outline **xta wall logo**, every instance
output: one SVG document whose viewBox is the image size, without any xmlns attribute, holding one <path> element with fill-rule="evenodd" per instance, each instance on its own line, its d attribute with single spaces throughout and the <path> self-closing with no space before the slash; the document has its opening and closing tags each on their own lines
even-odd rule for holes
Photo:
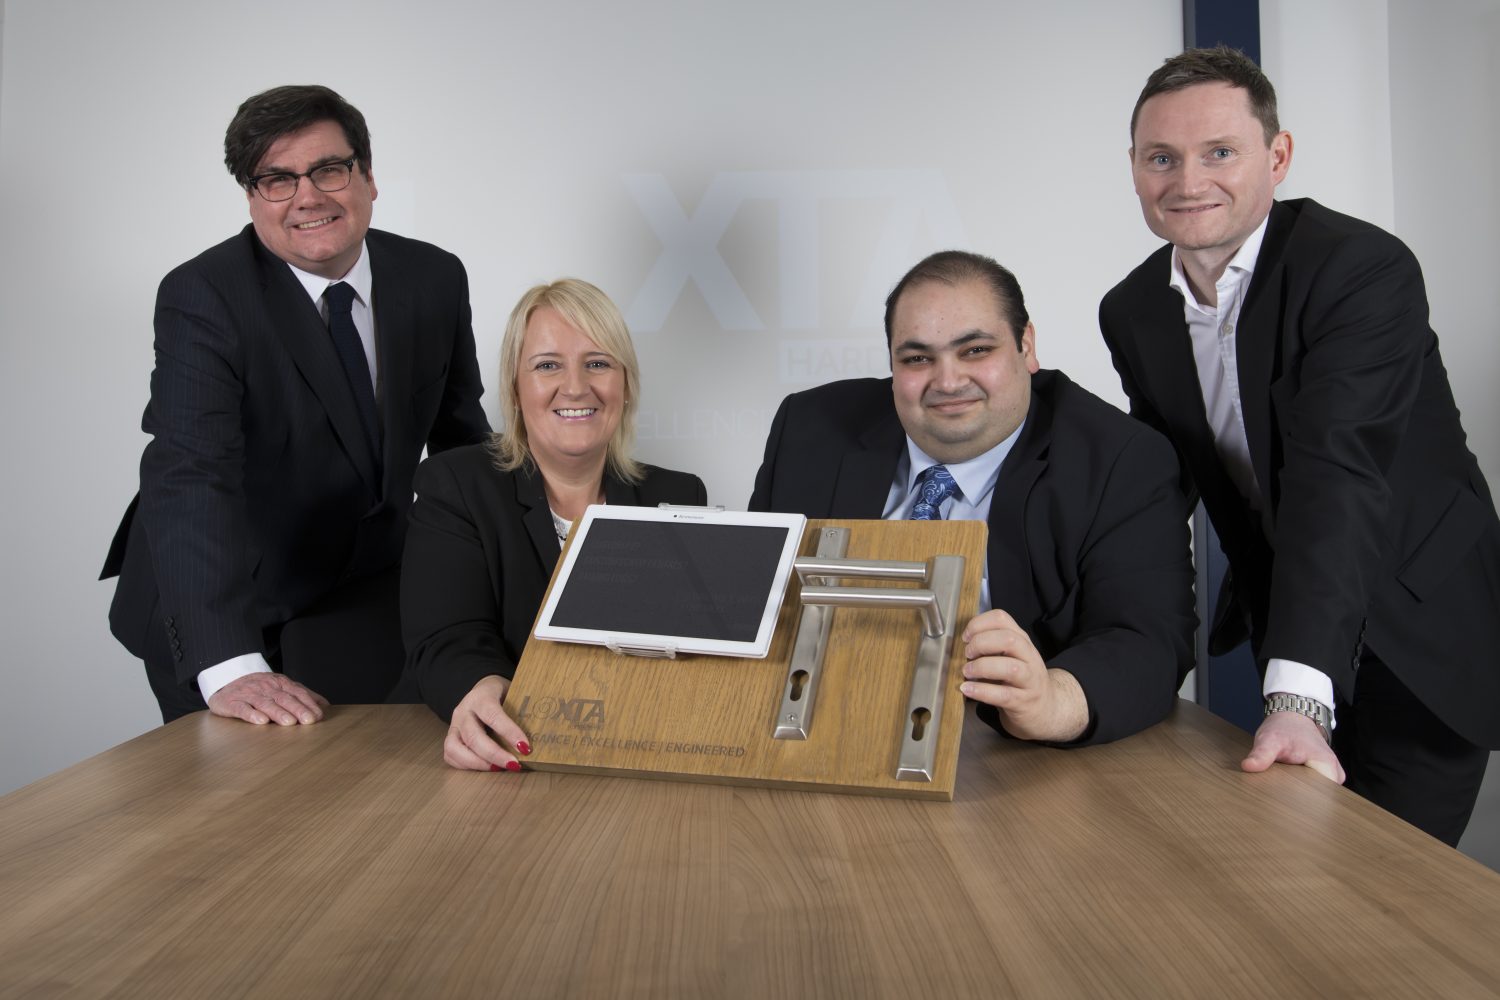
<svg viewBox="0 0 1500 1000">
<path fill-rule="evenodd" d="M 825 235 L 820 224 L 820 208 L 830 201 L 867 200 L 885 214 L 876 240 L 858 246 L 856 270 L 861 272 L 855 317 L 834 317 L 835 325 L 858 329 L 879 324 L 880 307 L 891 284 L 915 262 L 914 246 L 960 247 L 965 243 L 963 228 L 941 171 L 935 170 L 802 171 L 728 172 L 714 174 L 694 212 L 686 211 L 661 173 L 625 174 L 623 182 L 662 245 L 662 251 L 625 314 L 630 328 L 637 331 L 659 331 L 689 281 L 695 284 L 722 329 L 732 331 L 766 330 L 768 320 L 757 312 L 718 247 L 739 209 L 749 202 L 773 202 L 777 219 L 776 254 L 779 315 L 769 321 L 784 330 L 815 330 L 825 325 L 819 310 L 822 276 L 819 264 Z"/>
</svg>

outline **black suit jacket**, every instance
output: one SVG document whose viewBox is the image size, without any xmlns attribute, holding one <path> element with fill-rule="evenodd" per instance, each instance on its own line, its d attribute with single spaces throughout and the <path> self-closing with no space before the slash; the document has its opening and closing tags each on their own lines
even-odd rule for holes
<svg viewBox="0 0 1500 1000">
<path fill-rule="evenodd" d="M 1167 443 L 1056 371 L 1033 375 L 1031 401 L 1024 429 L 1002 465 L 989 510 L 987 551 L 991 605 L 1006 610 L 1029 634 L 1048 665 L 1070 670 L 1089 699 L 1091 723 L 1080 743 L 1106 742 L 1145 729 L 1165 716 L 1192 661 L 1191 637 L 1195 622 L 1185 505 L 1176 488 L 1176 467 Z M 891 379 L 860 379 L 833 383 L 787 397 L 774 419 L 749 508 L 834 518 L 880 518 L 907 440 L 892 399 Z M 994 711 L 981 705 L 981 717 L 998 726 Z"/>
<path fill-rule="evenodd" d="M 383 466 L 378 474 L 351 391 L 317 308 L 286 264 L 266 250 L 248 224 L 241 233 L 173 270 L 160 284 L 155 315 L 155 368 L 142 427 L 152 438 L 142 456 L 140 488 L 115 537 L 102 577 L 120 575 L 110 615 L 112 631 L 135 655 L 142 656 L 148 629 L 166 629 L 179 683 L 190 683 L 202 669 L 243 653 L 266 652 L 268 635 L 340 585 L 395 567 L 402 552 L 414 470 L 424 445 L 432 452 L 480 439 L 488 432 L 473 341 L 466 274 L 457 257 L 430 245 L 371 229 L 367 235 L 382 394 Z"/>
<path fill-rule="evenodd" d="M 1234 596 L 1246 613 L 1259 663 L 1277 656 L 1308 664 L 1328 674 L 1343 699 L 1351 697 L 1362 644 L 1377 654 L 1416 696 L 1450 726 L 1477 745 L 1500 747 L 1500 532 L 1489 490 L 1467 445 L 1429 318 L 1423 276 L 1410 250 L 1388 233 L 1306 199 L 1274 204 L 1236 332 L 1239 388 L 1251 458 L 1273 527 L 1268 535 L 1233 487 L 1215 449 L 1196 375 L 1181 297 L 1168 287 L 1171 247 L 1162 247 L 1108 294 L 1101 305 L 1099 321 L 1135 415 L 1168 435 L 1179 451 L 1185 493 L 1201 495 L 1231 562 Z M 1233 634 L 1216 637 L 1216 650 L 1230 644 Z"/>
<path fill-rule="evenodd" d="M 401 606 L 402 632 L 408 655 L 404 687 L 413 682 L 424 701 L 445 720 L 450 720 L 455 707 L 480 679 L 492 675 L 511 677 L 530 634 L 561 550 L 539 473 L 531 466 L 505 473 L 496 469 L 488 446 L 461 448 L 427 460 L 416 472 L 417 494 L 402 567 Z M 629 484 L 605 474 L 605 501 L 612 505 L 655 506 L 661 503 L 704 505 L 707 491 L 698 476 L 647 466 L 641 483 Z"/>
</svg>

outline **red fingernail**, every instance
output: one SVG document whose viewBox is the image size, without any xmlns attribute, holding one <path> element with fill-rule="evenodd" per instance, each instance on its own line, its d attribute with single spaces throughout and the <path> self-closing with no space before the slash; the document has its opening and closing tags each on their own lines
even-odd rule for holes
<svg viewBox="0 0 1500 1000">
<path fill-rule="evenodd" d="M 523 741 L 519 741 L 516 745 L 520 753 L 524 755 L 531 755 L 531 748 L 527 742 Z"/>
<path fill-rule="evenodd" d="M 503 769 L 497 764 L 491 763 L 489 766 L 489 770 L 492 772 L 498 772 Z"/>
<path fill-rule="evenodd" d="M 504 766 L 508 771 L 515 772 L 519 772 L 523 769 L 518 761 L 511 760 Z"/>
</svg>

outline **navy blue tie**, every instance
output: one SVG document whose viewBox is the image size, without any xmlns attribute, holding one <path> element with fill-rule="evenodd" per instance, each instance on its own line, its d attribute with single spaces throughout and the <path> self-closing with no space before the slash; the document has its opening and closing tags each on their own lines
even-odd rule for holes
<svg viewBox="0 0 1500 1000">
<path fill-rule="evenodd" d="M 328 324 L 333 343 L 351 389 L 377 469 L 381 466 L 380 433 L 372 378 L 361 340 L 353 321 L 351 309 L 355 291 L 346 281 L 329 285 L 323 294 L 328 307 Z"/>
<path fill-rule="evenodd" d="M 943 502 L 959 492 L 958 484 L 944 465 L 934 465 L 925 470 L 919 478 L 917 488 L 917 498 L 909 515 L 909 519 L 918 520 L 932 520 L 943 519 L 939 508 Z"/>
</svg>

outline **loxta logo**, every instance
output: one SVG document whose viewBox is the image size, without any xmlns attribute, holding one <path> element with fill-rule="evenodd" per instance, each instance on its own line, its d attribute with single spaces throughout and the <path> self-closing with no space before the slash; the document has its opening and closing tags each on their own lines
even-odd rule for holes
<svg viewBox="0 0 1500 1000">
<path fill-rule="evenodd" d="M 562 699 L 551 697 L 538 698 L 533 707 L 532 698 L 528 695 L 522 701 L 515 716 L 518 721 L 529 719 L 535 722 L 561 721 L 581 729 L 597 729 L 603 727 L 605 719 L 604 701 L 597 699 Z"/>
</svg>

